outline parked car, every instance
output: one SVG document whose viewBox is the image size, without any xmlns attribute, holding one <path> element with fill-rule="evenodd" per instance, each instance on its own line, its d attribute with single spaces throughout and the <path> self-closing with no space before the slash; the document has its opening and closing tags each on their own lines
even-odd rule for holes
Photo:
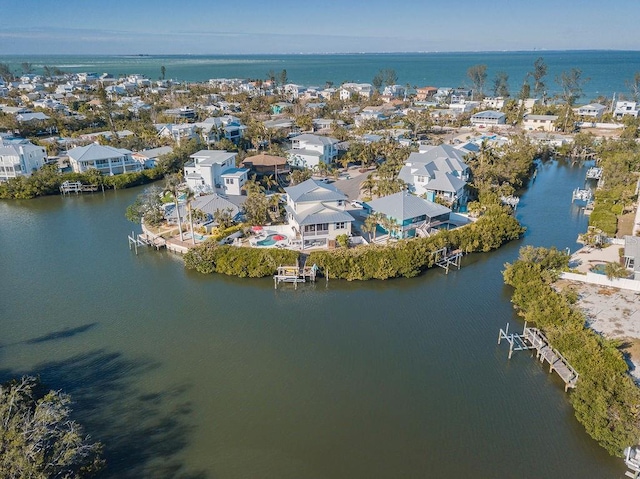
<svg viewBox="0 0 640 479">
<path fill-rule="evenodd" d="M 350 202 L 351 206 L 358 208 L 364 208 L 364 204 L 360 201 L 356 200 L 354 200 Z"/>
</svg>

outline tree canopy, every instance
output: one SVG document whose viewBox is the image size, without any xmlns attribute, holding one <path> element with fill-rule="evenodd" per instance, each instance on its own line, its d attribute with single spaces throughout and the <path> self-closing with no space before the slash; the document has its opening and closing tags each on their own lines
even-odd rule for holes
<svg viewBox="0 0 640 479">
<path fill-rule="evenodd" d="M 37 378 L 27 376 L 0 386 L 0 477 L 7 479 L 45 479 L 52 478 L 75 479 L 92 477 L 103 467 L 104 463 L 101 458 L 101 443 L 92 443 L 90 437 L 84 434 L 82 426 L 71 419 L 70 397 L 59 391 L 47 391 Z"/>
</svg>

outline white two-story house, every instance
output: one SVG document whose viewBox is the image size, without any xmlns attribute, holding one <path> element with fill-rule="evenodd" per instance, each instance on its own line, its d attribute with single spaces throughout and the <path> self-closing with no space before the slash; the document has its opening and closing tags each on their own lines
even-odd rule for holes
<svg viewBox="0 0 640 479">
<path fill-rule="evenodd" d="M 466 183 L 469 178 L 469 168 L 464 161 L 464 152 L 449 145 L 441 145 L 437 146 L 423 146 L 420 152 L 411 153 L 399 173 L 398 178 L 404 181 L 410 191 L 420 196 L 424 195 L 429 201 L 434 201 L 438 197 L 458 206 L 465 205 L 467 200 Z"/>
<path fill-rule="evenodd" d="M 291 139 L 291 149 L 287 151 L 289 163 L 294 166 L 309 168 L 317 167 L 321 163 L 330 164 L 337 156 L 338 151 L 337 149 L 338 139 L 310 134 L 302 134 Z"/>
<path fill-rule="evenodd" d="M 640 112 L 636 103 L 631 101 L 617 101 L 614 112 L 614 117 L 619 120 L 626 116 L 638 117 Z"/>
<path fill-rule="evenodd" d="M 202 193 L 240 194 L 241 188 L 247 180 L 248 169 L 242 169 L 243 174 L 238 175 L 236 168 L 236 157 L 237 153 L 224 150 L 200 150 L 189 157 L 193 160 L 185 164 L 184 169 L 184 177 L 186 182 L 192 191 Z M 242 185 L 236 188 L 242 179 Z M 225 178 L 224 174 L 228 174 Z"/>
<path fill-rule="evenodd" d="M 348 198 L 332 185 L 310 179 L 297 185 L 285 188 L 287 195 L 286 213 L 289 225 L 302 241 L 303 248 L 333 246 L 337 236 L 344 234 L 350 235 L 352 223 L 355 219 L 344 209 Z"/>
<path fill-rule="evenodd" d="M 44 148 L 34 145 L 27 140 L 21 140 L 5 141 L 0 136 L 0 182 L 20 176 L 29 176 L 44 165 L 46 158 L 46 153 Z"/>
<path fill-rule="evenodd" d="M 101 174 L 112 176 L 117 174 L 141 171 L 144 166 L 144 162 L 138 161 L 132 157 L 132 151 L 125 149 L 121 149 L 93 143 L 86 146 L 76 147 L 68 151 L 69 162 L 74 172 L 81 173 L 85 172 L 91 169 L 97 169 Z"/>
</svg>

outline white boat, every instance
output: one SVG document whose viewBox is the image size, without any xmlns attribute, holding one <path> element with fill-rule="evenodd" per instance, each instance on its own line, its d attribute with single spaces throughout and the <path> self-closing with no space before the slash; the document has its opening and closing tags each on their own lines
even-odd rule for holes
<svg viewBox="0 0 640 479">
<path fill-rule="evenodd" d="M 626 466 L 634 473 L 628 472 L 625 475 L 629 477 L 636 478 L 640 477 L 640 450 L 638 445 L 634 447 L 627 447 L 624 451 L 625 460 L 624 458 Z"/>
</svg>

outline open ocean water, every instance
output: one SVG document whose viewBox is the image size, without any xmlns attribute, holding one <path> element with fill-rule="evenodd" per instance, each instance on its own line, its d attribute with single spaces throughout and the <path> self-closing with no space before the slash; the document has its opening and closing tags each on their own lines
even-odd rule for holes
<svg viewBox="0 0 640 479">
<path fill-rule="evenodd" d="M 290 82 L 308 86 L 324 86 L 327 80 L 337 85 L 345 81 L 370 82 L 380 69 L 389 68 L 397 72 L 399 84 L 415 86 L 468 86 L 470 82 L 466 74 L 468 67 L 478 64 L 487 64 L 488 75 L 485 93 L 489 93 L 497 72 L 506 72 L 509 76 L 509 85 L 513 96 L 520 88 L 526 74 L 533 70 L 533 62 L 541 56 L 549 67 L 545 81 L 549 97 L 559 92 L 556 78 L 563 72 L 578 67 L 587 80 L 582 101 L 590 101 L 598 97 L 630 92 L 627 84 L 640 69 L 640 51 L 528 51 L 518 52 L 421 53 L 258 55 L 194 55 L 62 56 L 0 56 L 0 62 L 8 63 L 12 69 L 19 72 L 21 62 L 30 62 L 39 73 L 44 66 L 58 67 L 67 72 L 107 72 L 115 76 L 138 73 L 153 79 L 160 78 L 161 66 L 165 66 L 167 78 L 183 81 L 205 81 L 211 78 L 239 78 L 266 79 L 269 71 L 280 72 L 285 69 Z"/>
</svg>

